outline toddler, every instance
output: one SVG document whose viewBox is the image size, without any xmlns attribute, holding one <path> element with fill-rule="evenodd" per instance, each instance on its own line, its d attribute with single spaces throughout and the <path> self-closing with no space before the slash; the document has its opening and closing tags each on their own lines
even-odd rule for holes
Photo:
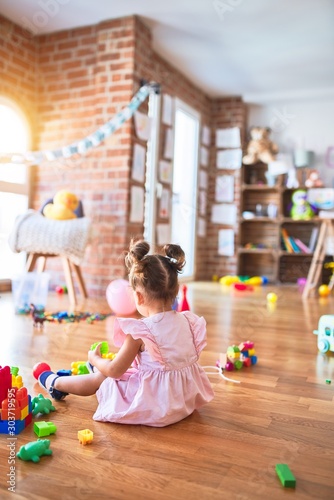
<svg viewBox="0 0 334 500">
<path fill-rule="evenodd" d="M 149 254 L 150 246 L 146 241 L 131 242 L 125 260 L 138 312 L 142 315 L 143 319 L 116 318 L 114 328 L 114 344 L 121 349 L 113 360 L 102 358 L 99 344 L 93 351 L 89 351 L 88 358 L 92 373 L 78 376 L 60 377 L 50 371 L 42 373 L 39 378 L 39 382 L 55 399 L 60 400 L 70 393 L 85 396 L 97 393 L 98 407 L 93 417 L 96 421 L 103 421 L 161 427 L 177 422 L 186 417 L 212 399 L 214 395 L 209 379 L 203 369 L 198 363 L 200 353 L 206 344 L 206 321 L 189 311 L 179 313 L 172 309 L 179 288 L 178 276 L 185 264 L 185 255 L 180 246 L 173 244 L 164 245 L 163 254 Z"/>
</svg>

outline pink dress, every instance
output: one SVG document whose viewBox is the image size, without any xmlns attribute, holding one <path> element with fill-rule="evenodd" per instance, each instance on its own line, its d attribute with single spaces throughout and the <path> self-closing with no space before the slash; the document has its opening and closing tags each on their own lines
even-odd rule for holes
<svg viewBox="0 0 334 500">
<path fill-rule="evenodd" d="M 195 410 L 212 400 L 214 395 L 210 382 L 202 367 L 198 363 L 199 355 L 206 344 L 206 323 L 203 317 L 199 317 L 189 311 L 181 313 L 170 311 L 141 319 L 133 319 L 119 318 L 115 320 L 114 341 L 115 346 L 121 346 L 128 333 L 135 339 L 142 339 L 145 345 L 145 350 L 137 355 L 132 367 L 119 379 L 106 378 L 96 393 L 99 404 L 93 418 L 95 420 L 131 424 L 140 424 L 157 427 L 162 427 L 177 422 L 191 414 Z"/>
</svg>

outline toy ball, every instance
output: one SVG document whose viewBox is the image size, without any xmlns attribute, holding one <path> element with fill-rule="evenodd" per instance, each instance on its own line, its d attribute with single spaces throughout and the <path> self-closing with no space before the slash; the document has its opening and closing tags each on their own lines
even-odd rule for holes
<svg viewBox="0 0 334 500">
<path fill-rule="evenodd" d="M 128 281 L 124 279 L 116 279 L 109 284 L 106 291 L 106 296 L 108 304 L 114 313 L 118 315 L 128 315 L 133 314 L 136 310 L 136 305 L 134 299 L 133 292 L 130 286 Z"/>
<path fill-rule="evenodd" d="M 318 288 L 318 292 L 320 297 L 325 297 L 329 296 L 329 295 L 331 291 L 328 285 L 323 284 Z"/>
<path fill-rule="evenodd" d="M 49 365 L 47 363 L 43 362 L 38 362 L 40 363 L 35 364 L 33 368 L 33 372 L 32 372 L 35 379 L 38 380 L 39 376 L 44 372 L 47 371 L 51 371 L 51 369 Z"/>
<path fill-rule="evenodd" d="M 271 303 L 276 303 L 277 301 L 277 295 L 274 293 L 272 292 L 267 294 L 267 301 Z"/>
</svg>

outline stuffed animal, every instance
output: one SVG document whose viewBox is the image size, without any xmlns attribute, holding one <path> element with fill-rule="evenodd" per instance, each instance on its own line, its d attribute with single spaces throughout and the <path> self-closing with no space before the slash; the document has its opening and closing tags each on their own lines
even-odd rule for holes
<svg viewBox="0 0 334 500">
<path fill-rule="evenodd" d="M 47 203 L 43 208 L 42 212 L 45 217 L 50 219 L 59 220 L 64 220 L 76 218 L 77 216 L 75 212 L 79 204 L 79 201 L 76 195 L 66 190 L 59 190 L 53 198 L 53 202 Z"/>
<path fill-rule="evenodd" d="M 308 188 L 314 188 L 323 187 L 323 183 L 319 176 L 319 173 L 315 170 L 313 170 L 309 175 L 308 179 L 305 182 L 305 186 Z"/>
<path fill-rule="evenodd" d="M 293 193 L 292 198 L 292 202 L 293 204 L 290 213 L 291 218 L 294 220 L 308 220 L 312 218 L 315 214 L 313 208 L 307 200 L 307 192 L 304 190 L 298 190 Z"/>
<path fill-rule="evenodd" d="M 254 164 L 260 161 L 264 163 L 268 163 L 275 160 L 275 155 L 278 151 L 277 145 L 270 140 L 269 136 L 271 129 L 267 127 L 251 127 L 250 134 L 251 138 L 248 144 L 247 148 L 247 152 L 243 159 L 243 164 L 248 165 Z"/>
</svg>

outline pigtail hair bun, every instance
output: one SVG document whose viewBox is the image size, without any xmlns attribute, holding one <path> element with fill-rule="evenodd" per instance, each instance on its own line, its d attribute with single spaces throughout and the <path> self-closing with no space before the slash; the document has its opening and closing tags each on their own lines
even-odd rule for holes
<svg viewBox="0 0 334 500">
<path fill-rule="evenodd" d="M 163 247 L 163 251 L 171 264 L 172 265 L 173 265 L 178 273 L 181 273 L 184 266 L 185 266 L 186 262 L 185 258 L 185 254 L 181 247 L 179 245 L 173 244 L 167 244 Z"/>
<path fill-rule="evenodd" d="M 150 249 L 150 245 L 146 241 L 142 240 L 137 241 L 131 240 L 128 253 L 125 257 L 125 263 L 128 269 L 129 270 L 130 270 L 132 266 L 136 263 L 140 262 L 148 253 Z"/>
</svg>

